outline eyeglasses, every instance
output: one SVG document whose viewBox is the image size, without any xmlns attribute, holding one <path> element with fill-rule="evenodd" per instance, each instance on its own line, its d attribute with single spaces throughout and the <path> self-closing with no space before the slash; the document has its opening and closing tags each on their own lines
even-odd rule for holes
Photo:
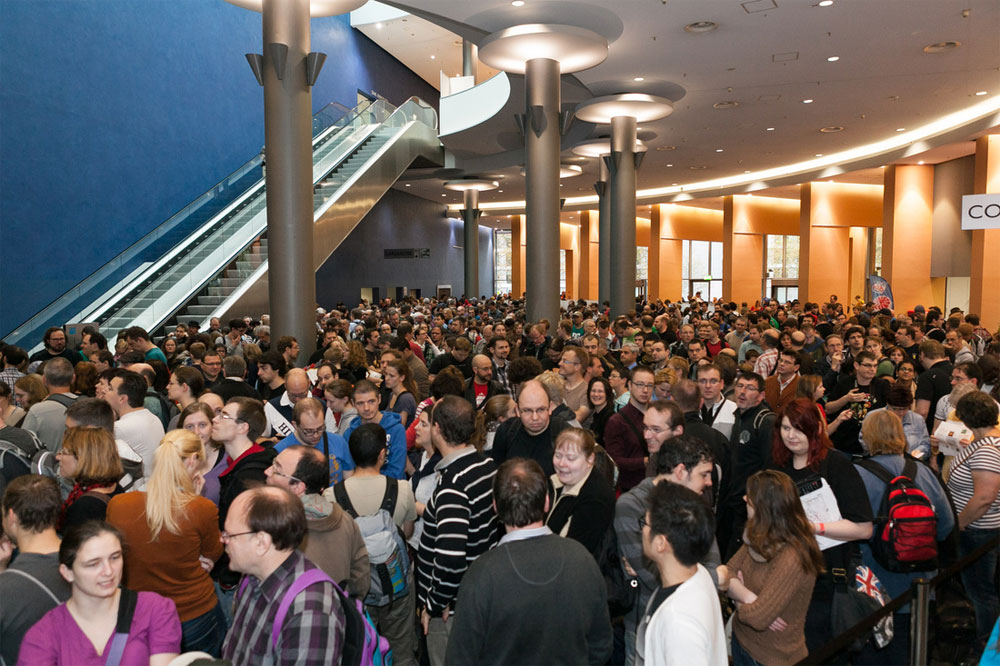
<svg viewBox="0 0 1000 666">
<path fill-rule="evenodd" d="M 649 390 L 655 387 L 653 383 L 647 383 L 632 381 L 631 384 L 634 387 L 638 389 Z"/>
<path fill-rule="evenodd" d="M 311 429 L 307 429 L 300 426 L 297 426 L 300 432 L 304 435 L 310 437 L 320 435 L 325 432 L 325 428 L 323 427 Z"/>
<path fill-rule="evenodd" d="M 302 480 L 294 476 L 276 470 L 272 467 L 271 473 L 274 475 L 286 478 L 293 482 L 304 483 Z"/>
<path fill-rule="evenodd" d="M 256 534 L 256 531 L 248 531 L 240 533 L 232 534 L 222 531 L 220 534 L 220 541 L 224 544 L 228 544 L 233 538 L 250 534 Z"/>
<path fill-rule="evenodd" d="M 637 523 L 640 531 L 645 527 L 653 527 L 646 521 L 644 516 L 639 516 L 641 517 L 637 517 Z"/>
<path fill-rule="evenodd" d="M 860 363 L 859 366 L 864 368 L 871 369 L 876 369 L 878 366 L 878 364 L 872 363 Z"/>
<path fill-rule="evenodd" d="M 231 420 L 237 423 L 241 423 L 243 422 L 239 417 L 228 414 L 221 410 L 217 415 L 218 418 L 222 420 Z"/>
</svg>

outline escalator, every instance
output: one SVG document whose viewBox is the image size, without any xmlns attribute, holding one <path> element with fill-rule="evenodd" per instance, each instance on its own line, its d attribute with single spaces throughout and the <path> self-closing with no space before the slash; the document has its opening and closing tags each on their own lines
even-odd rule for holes
<svg viewBox="0 0 1000 666">
<path fill-rule="evenodd" d="M 109 338 L 127 326 L 138 325 L 153 333 L 176 319 L 205 321 L 236 307 L 247 293 L 267 282 L 266 191 L 260 155 L 58 299 L 8 336 L 7 342 L 27 348 L 37 344 L 47 326 L 96 321 Z M 314 118 L 313 161 L 314 209 L 313 266 L 319 268 L 382 196 L 415 160 L 441 165 L 444 153 L 437 138 L 437 117 L 434 109 L 413 97 L 397 109 L 383 100 L 366 102 L 352 110 L 328 107 Z"/>
</svg>

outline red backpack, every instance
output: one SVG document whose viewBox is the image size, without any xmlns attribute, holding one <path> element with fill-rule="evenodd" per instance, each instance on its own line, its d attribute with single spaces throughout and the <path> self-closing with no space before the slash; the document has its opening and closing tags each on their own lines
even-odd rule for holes
<svg viewBox="0 0 1000 666">
<path fill-rule="evenodd" d="M 916 486 L 917 463 L 910 459 L 906 460 L 901 475 L 893 477 L 890 472 L 873 460 L 867 459 L 856 463 L 886 483 L 886 488 L 875 523 L 870 543 L 874 557 L 887 571 L 898 573 L 905 573 L 934 570 L 938 567 L 937 521 L 932 503 L 925 493 Z"/>
</svg>

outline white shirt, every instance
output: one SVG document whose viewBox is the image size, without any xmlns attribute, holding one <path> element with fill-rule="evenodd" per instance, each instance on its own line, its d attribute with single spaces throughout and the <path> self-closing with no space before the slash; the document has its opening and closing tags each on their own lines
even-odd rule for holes
<svg viewBox="0 0 1000 666">
<path fill-rule="evenodd" d="M 151 475 L 153 463 L 153 456 L 165 433 L 162 423 L 158 417 L 145 408 L 141 408 L 122 416 L 115 422 L 115 436 L 129 445 L 142 459 L 144 477 L 148 479 Z"/>
<path fill-rule="evenodd" d="M 738 406 L 734 401 L 724 398 L 722 398 L 719 403 L 712 405 L 706 405 L 715 415 L 711 427 L 722 434 L 729 440 L 735 423 L 736 413 Z"/>
<path fill-rule="evenodd" d="M 695 575 L 683 583 L 656 609 L 645 628 L 641 654 L 637 655 L 636 663 L 645 666 L 723 666 L 728 664 L 727 645 L 718 596 L 713 580 L 705 568 L 699 563 Z"/>
</svg>

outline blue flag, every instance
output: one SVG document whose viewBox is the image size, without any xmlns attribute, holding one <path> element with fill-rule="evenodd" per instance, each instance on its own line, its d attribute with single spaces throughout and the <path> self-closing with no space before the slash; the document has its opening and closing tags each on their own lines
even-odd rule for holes
<svg viewBox="0 0 1000 666">
<path fill-rule="evenodd" d="M 894 306 L 893 297 L 890 285 L 885 279 L 880 276 L 870 274 L 869 278 L 872 294 L 872 299 L 876 310 L 885 309 L 893 310 Z"/>
</svg>

